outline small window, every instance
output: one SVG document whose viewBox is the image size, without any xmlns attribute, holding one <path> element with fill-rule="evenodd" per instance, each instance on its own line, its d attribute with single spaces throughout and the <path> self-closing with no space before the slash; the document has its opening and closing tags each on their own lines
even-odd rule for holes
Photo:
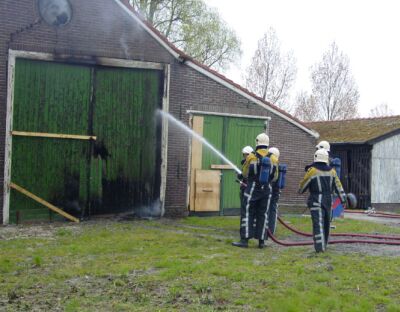
<svg viewBox="0 0 400 312">
<path fill-rule="evenodd" d="M 38 5 L 40 14 L 43 20 L 48 24 L 54 26 L 62 26 L 67 24 L 70 22 L 72 14 L 72 9 L 70 3 L 66 0 L 38 0 Z"/>
</svg>

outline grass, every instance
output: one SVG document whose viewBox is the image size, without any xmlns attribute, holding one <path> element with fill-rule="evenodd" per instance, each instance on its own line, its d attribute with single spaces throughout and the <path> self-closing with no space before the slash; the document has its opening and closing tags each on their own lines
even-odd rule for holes
<svg viewBox="0 0 400 312">
<path fill-rule="evenodd" d="M 232 248 L 229 243 L 238 238 L 238 217 L 225 217 L 203 218 L 192 217 L 179 220 L 169 220 L 118 222 L 90 222 L 79 225 L 64 225 L 50 228 L 42 227 L 46 234 L 41 236 L 38 230 L 31 235 L 0 241 L 0 310 L 13 311 L 19 310 L 112 311 L 346 311 L 400 311 L 400 252 L 395 256 L 369 254 L 367 247 L 359 251 L 355 245 L 348 249 L 341 249 L 339 245 L 330 246 L 326 253 L 316 255 L 311 246 L 286 248 L 269 243 L 269 247 L 263 250 L 256 249 L 253 241 L 249 249 Z M 365 222 L 344 219 L 335 221 L 337 232 L 400 233 L 400 228 Z M 290 217 L 284 218 L 300 229 L 310 231 L 310 218 Z M 290 232 L 278 226 L 278 236 L 289 239 Z M 15 234 L 29 232 L 33 227 L 16 228 Z"/>
</svg>

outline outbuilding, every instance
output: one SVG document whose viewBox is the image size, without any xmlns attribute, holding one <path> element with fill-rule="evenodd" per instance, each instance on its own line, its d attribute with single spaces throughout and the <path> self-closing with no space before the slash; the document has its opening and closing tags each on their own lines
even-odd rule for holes
<svg viewBox="0 0 400 312">
<path fill-rule="evenodd" d="M 400 116 L 392 116 L 388 117 L 330 121 L 308 123 L 308 125 L 320 133 L 321 139 L 330 141 L 332 157 L 340 157 L 342 166 L 341 171 L 341 178 L 345 191 L 354 193 L 357 197 L 359 208 L 368 208 L 372 207 L 378 210 L 393 211 L 400 212 L 400 131 Z"/>
<path fill-rule="evenodd" d="M 198 62 L 179 50 L 134 11 L 127 1 L 111 0 L 5 0 L 0 2 L 0 173 L 0 221 L 4 223 L 55 218 L 49 207 L 56 207 L 78 218 L 93 215 L 135 211 L 165 212 L 166 216 L 186 216 L 191 211 L 216 210 L 207 202 L 196 207 L 190 199 L 197 185 L 193 178 L 197 170 L 217 170 L 216 179 L 222 174 L 218 213 L 238 208 L 238 200 L 229 202 L 230 198 L 238 195 L 233 172 L 199 146 L 192 146 L 190 137 L 156 114 L 161 109 L 205 135 L 232 160 L 239 163 L 241 148 L 245 145 L 252 145 L 256 134 L 263 131 L 267 120 L 271 144 L 281 149 L 281 162 L 288 163 L 288 182 L 281 201 L 283 205 L 293 206 L 304 205 L 304 197 L 295 194 L 306 163 L 311 162 L 317 133 L 291 115 L 256 96 L 224 76 Z"/>
</svg>

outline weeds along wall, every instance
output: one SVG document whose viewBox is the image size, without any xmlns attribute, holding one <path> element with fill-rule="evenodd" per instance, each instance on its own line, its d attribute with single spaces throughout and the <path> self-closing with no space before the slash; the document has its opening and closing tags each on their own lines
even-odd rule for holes
<svg viewBox="0 0 400 312">
<path fill-rule="evenodd" d="M 251 115 L 272 117 L 270 128 L 271 145 L 281 148 L 281 161 L 288 164 L 288 185 L 283 194 L 282 203 L 297 204 L 304 202 L 304 198 L 296 195 L 297 184 L 303 173 L 304 166 L 311 161 L 315 138 L 289 121 L 255 104 L 248 99 L 176 59 L 151 35 L 140 26 L 135 19 L 114 0 L 68 0 L 73 10 L 70 22 L 63 27 L 50 26 L 40 19 L 37 0 L 23 0 L 17 1 L 5 0 L 0 2 L 0 18 L 2 25 L 0 33 L 0 209 L 3 209 L 3 195 L 6 128 L 8 88 L 7 84 L 8 56 L 10 50 L 47 53 L 52 55 L 56 63 L 81 66 L 88 66 L 92 68 L 102 67 L 100 57 L 164 64 L 170 64 L 169 111 L 177 118 L 189 124 L 188 110 Z M 165 206 L 166 216 L 183 216 L 187 214 L 187 200 L 190 141 L 186 135 L 170 127 L 168 134 L 167 173 L 166 181 Z M 98 180 L 92 189 L 100 189 L 101 185 Z M 100 87 L 98 98 L 104 98 Z M 132 157 L 136 157 L 136 150 L 132 149 Z M 81 166 L 75 161 L 76 168 Z M 129 159 L 123 161 L 130 163 Z M 17 172 L 18 168 L 12 167 Z"/>
</svg>

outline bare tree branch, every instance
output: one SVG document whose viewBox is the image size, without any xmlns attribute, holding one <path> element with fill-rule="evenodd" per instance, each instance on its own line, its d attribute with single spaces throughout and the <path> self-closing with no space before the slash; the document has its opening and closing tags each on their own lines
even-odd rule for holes
<svg viewBox="0 0 400 312">
<path fill-rule="evenodd" d="M 253 57 L 250 65 L 247 69 L 245 79 L 247 88 L 256 94 L 282 108 L 289 111 L 291 108 L 289 104 L 289 92 L 294 83 L 296 78 L 297 70 L 293 53 L 289 53 L 283 54 L 280 48 L 280 44 L 274 29 L 270 28 L 258 42 L 258 47 Z"/>
<path fill-rule="evenodd" d="M 311 79 L 312 83 L 312 96 L 318 109 L 318 115 L 321 120 L 331 120 L 346 119 L 356 117 L 358 113 L 359 92 L 350 70 L 349 61 L 348 57 L 339 51 L 338 47 L 335 42 L 330 46 L 328 51 L 324 53 L 322 60 L 312 67 Z M 302 106 L 306 106 L 307 101 L 301 101 L 297 103 L 296 112 L 304 120 L 308 120 L 307 116 L 303 116 L 300 111 Z"/>
<path fill-rule="evenodd" d="M 381 103 L 370 110 L 369 117 L 381 117 L 390 116 L 394 115 L 394 111 L 391 109 L 389 107 L 387 103 Z"/>
</svg>

